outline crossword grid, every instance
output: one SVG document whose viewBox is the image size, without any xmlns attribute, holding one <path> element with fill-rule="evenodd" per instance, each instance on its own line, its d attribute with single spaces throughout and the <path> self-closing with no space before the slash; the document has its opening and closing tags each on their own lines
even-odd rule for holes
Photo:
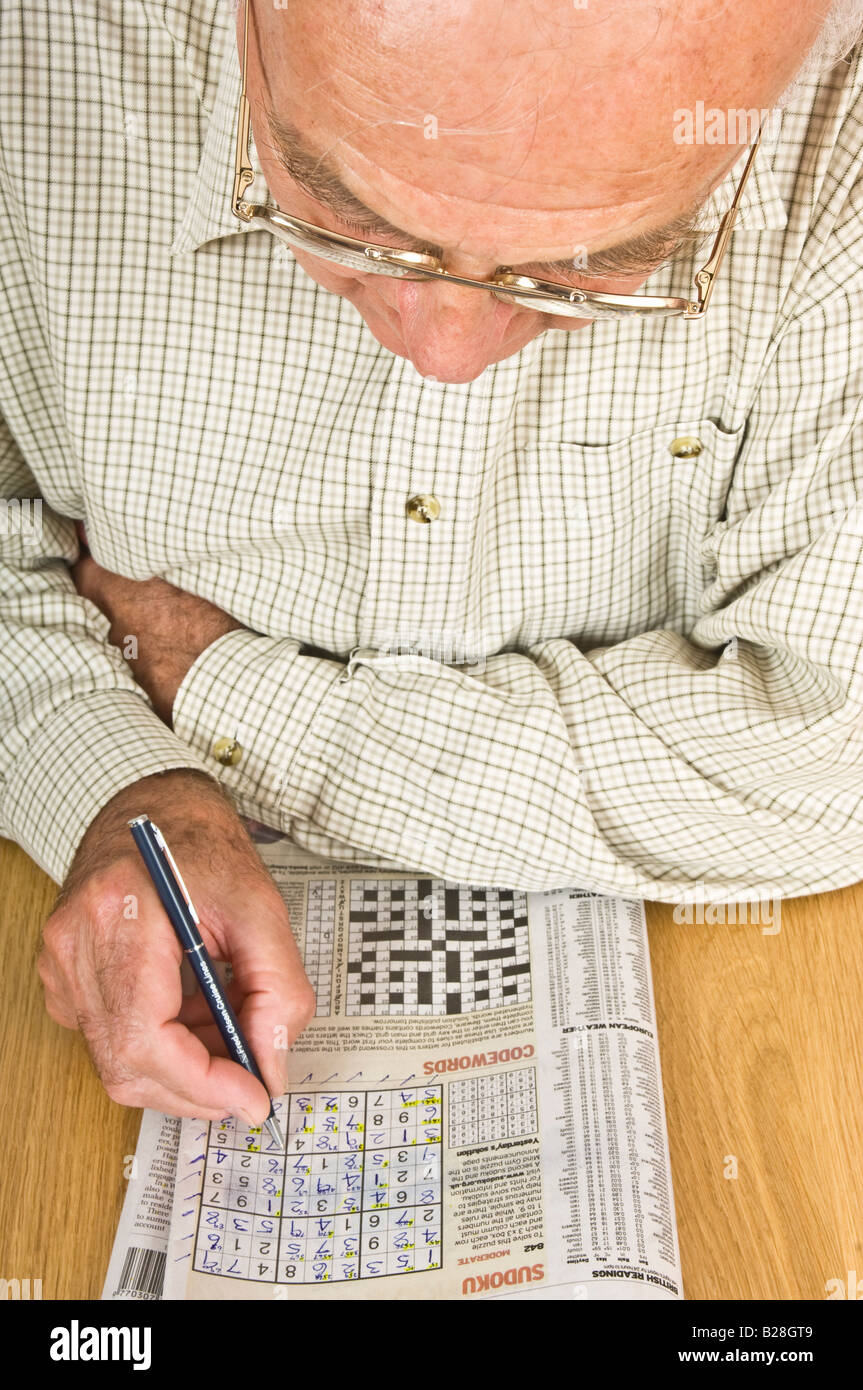
<svg viewBox="0 0 863 1390">
<path fill-rule="evenodd" d="M 532 1066 L 492 1075 L 478 1075 L 450 1083 L 448 1090 L 448 1141 L 451 1148 L 536 1133 L 537 1129 L 536 1070 Z"/>
<path fill-rule="evenodd" d="M 531 999 L 526 894 L 517 890 L 477 888 L 429 879 L 353 879 L 350 892 L 346 1011 L 347 1015 L 379 1015 L 383 1014 L 436 1015 L 467 1013 Z"/>
<path fill-rule="evenodd" d="M 286 1133 L 287 1151 L 281 1150 L 264 1131 L 239 1126 L 233 1117 L 209 1126 L 203 1186 L 195 1242 L 194 1270 L 246 1280 L 284 1284 L 340 1281 L 411 1273 L 440 1268 L 442 1256 L 441 1195 L 442 1087 L 432 1085 L 388 1090 L 292 1093 L 273 1102 L 277 1118 Z"/>
</svg>

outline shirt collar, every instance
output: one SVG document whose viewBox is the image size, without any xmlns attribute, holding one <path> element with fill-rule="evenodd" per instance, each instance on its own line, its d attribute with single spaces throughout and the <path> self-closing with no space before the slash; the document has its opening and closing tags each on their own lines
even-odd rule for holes
<svg viewBox="0 0 863 1390">
<path fill-rule="evenodd" d="M 240 68 L 234 24 L 230 21 L 220 40 L 216 35 L 214 42 L 221 44 L 217 86 L 213 106 L 209 116 L 201 155 L 181 224 L 170 248 L 170 255 L 193 251 L 208 241 L 248 230 L 248 224 L 242 223 L 231 213 L 230 202 L 233 184 L 236 131 L 240 90 Z M 252 139 L 251 144 L 251 162 L 255 172 L 255 182 L 245 195 L 248 202 L 266 201 L 268 194 Z M 233 20 L 233 12 L 227 6 L 229 18 Z"/>
<path fill-rule="evenodd" d="M 240 87 L 240 69 L 234 25 L 229 22 L 221 40 L 222 46 L 218 82 L 198 167 L 180 227 L 169 250 L 172 255 L 193 251 L 210 240 L 249 231 L 249 224 L 240 223 L 229 208 L 234 174 L 235 137 Z M 770 163 L 781 129 L 781 119 L 768 124 L 742 197 L 734 232 L 786 228 L 787 216 Z M 729 205 L 737 188 L 749 150 L 747 146 L 709 198 L 704 214 L 718 221 Z M 251 161 L 256 177 L 245 198 L 251 202 L 265 202 L 269 194 L 251 138 Z"/>
</svg>

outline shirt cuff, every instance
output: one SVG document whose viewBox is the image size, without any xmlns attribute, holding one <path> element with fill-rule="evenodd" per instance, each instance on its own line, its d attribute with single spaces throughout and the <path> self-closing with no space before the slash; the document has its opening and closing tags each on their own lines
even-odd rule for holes
<svg viewBox="0 0 863 1390">
<path fill-rule="evenodd" d="M 290 833 L 290 821 L 296 790 L 292 775 L 297 754 L 322 701 L 346 669 L 338 660 L 299 654 L 301 644 L 296 639 L 276 638 L 234 628 L 204 649 L 183 679 L 173 703 L 172 720 L 175 734 L 194 751 L 230 793 L 240 813 Z M 234 764 L 222 765 L 215 750 L 220 740 L 237 742 Z"/>
<path fill-rule="evenodd" d="M 102 690 L 80 695 L 56 711 L 16 761 L 7 778 L 0 811 L 3 831 L 16 840 L 58 885 L 65 879 L 81 838 L 99 811 L 122 789 L 147 776 L 172 769 L 189 768 L 212 774 L 212 769 L 178 738 L 156 715 L 144 698 L 130 691 Z"/>
</svg>

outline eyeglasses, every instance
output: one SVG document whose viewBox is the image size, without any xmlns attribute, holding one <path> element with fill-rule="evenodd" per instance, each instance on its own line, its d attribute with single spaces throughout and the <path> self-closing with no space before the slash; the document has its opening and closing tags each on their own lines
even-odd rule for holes
<svg viewBox="0 0 863 1390">
<path fill-rule="evenodd" d="M 761 139 L 762 127 L 758 130 L 731 205 L 722 218 L 708 261 L 694 274 L 695 300 L 649 295 L 623 295 L 590 291 L 515 273 L 509 267 L 499 267 L 489 280 L 477 281 L 448 272 L 439 258 L 429 253 L 403 250 L 366 242 L 325 229 L 283 212 L 277 206 L 248 203 L 242 196 L 256 176 L 250 162 L 250 105 L 246 94 L 249 0 L 245 0 L 241 92 L 239 101 L 234 180 L 231 204 L 233 214 L 245 223 L 257 222 L 287 245 L 360 272 L 414 280 L 434 280 L 489 291 L 496 299 L 532 310 L 576 318 L 608 319 L 633 316 L 652 317 L 682 316 L 689 319 L 704 317 L 738 212 L 741 197 Z"/>
</svg>

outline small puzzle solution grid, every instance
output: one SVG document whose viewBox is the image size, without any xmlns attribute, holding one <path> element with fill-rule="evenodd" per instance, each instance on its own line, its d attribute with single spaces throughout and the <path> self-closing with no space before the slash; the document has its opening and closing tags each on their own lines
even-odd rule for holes
<svg viewBox="0 0 863 1390">
<path fill-rule="evenodd" d="M 304 968 L 316 995 L 316 1016 L 330 1017 L 332 1005 L 332 976 L 335 930 L 336 883 L 334 879 L 311 880 L 308 884 L 304 956 Z"/>
<path fill-rule="evenodd" d="M 346 1015 L 441 1015 L 467 1013 L 530 1000 L 531 992 L 526 893 L 515 890 L 470 887 L 431 879 L 374 879 L 351 879 L 349 911 Z M 307 924 L 306 956 L 317 958 L 318 909 Z M 316 902 L 329 900 L 327 886 L 322 880 Z"/>
<path fill-rule="evenodd" d="M 286 1136 L 287 1151 L 281 1150 L 264 1130 L 239 1127 L 233 1117 L 209 1125 L 193 1267 L 197 1271 L 248 1280 L 285 1284 L 341 1281 L 413 1273 L 440 1268 L 442 1256 L 441 1193 L 442 1088 L 438 1084 L 382 1090 L 353 1090 L 292 1093 L 274 1102 L 277 1118 Z"/>
<path fill-rule="evenodd" d="M 489 1075 L 476 1075 L 450 1083 L 448 1093 L 448 1143 L 451 1148 L 460 1148 L 466 1145 L 519 1137 L 537 1132 L 536 1068 L 528 1067 Z"/>
</svg>

